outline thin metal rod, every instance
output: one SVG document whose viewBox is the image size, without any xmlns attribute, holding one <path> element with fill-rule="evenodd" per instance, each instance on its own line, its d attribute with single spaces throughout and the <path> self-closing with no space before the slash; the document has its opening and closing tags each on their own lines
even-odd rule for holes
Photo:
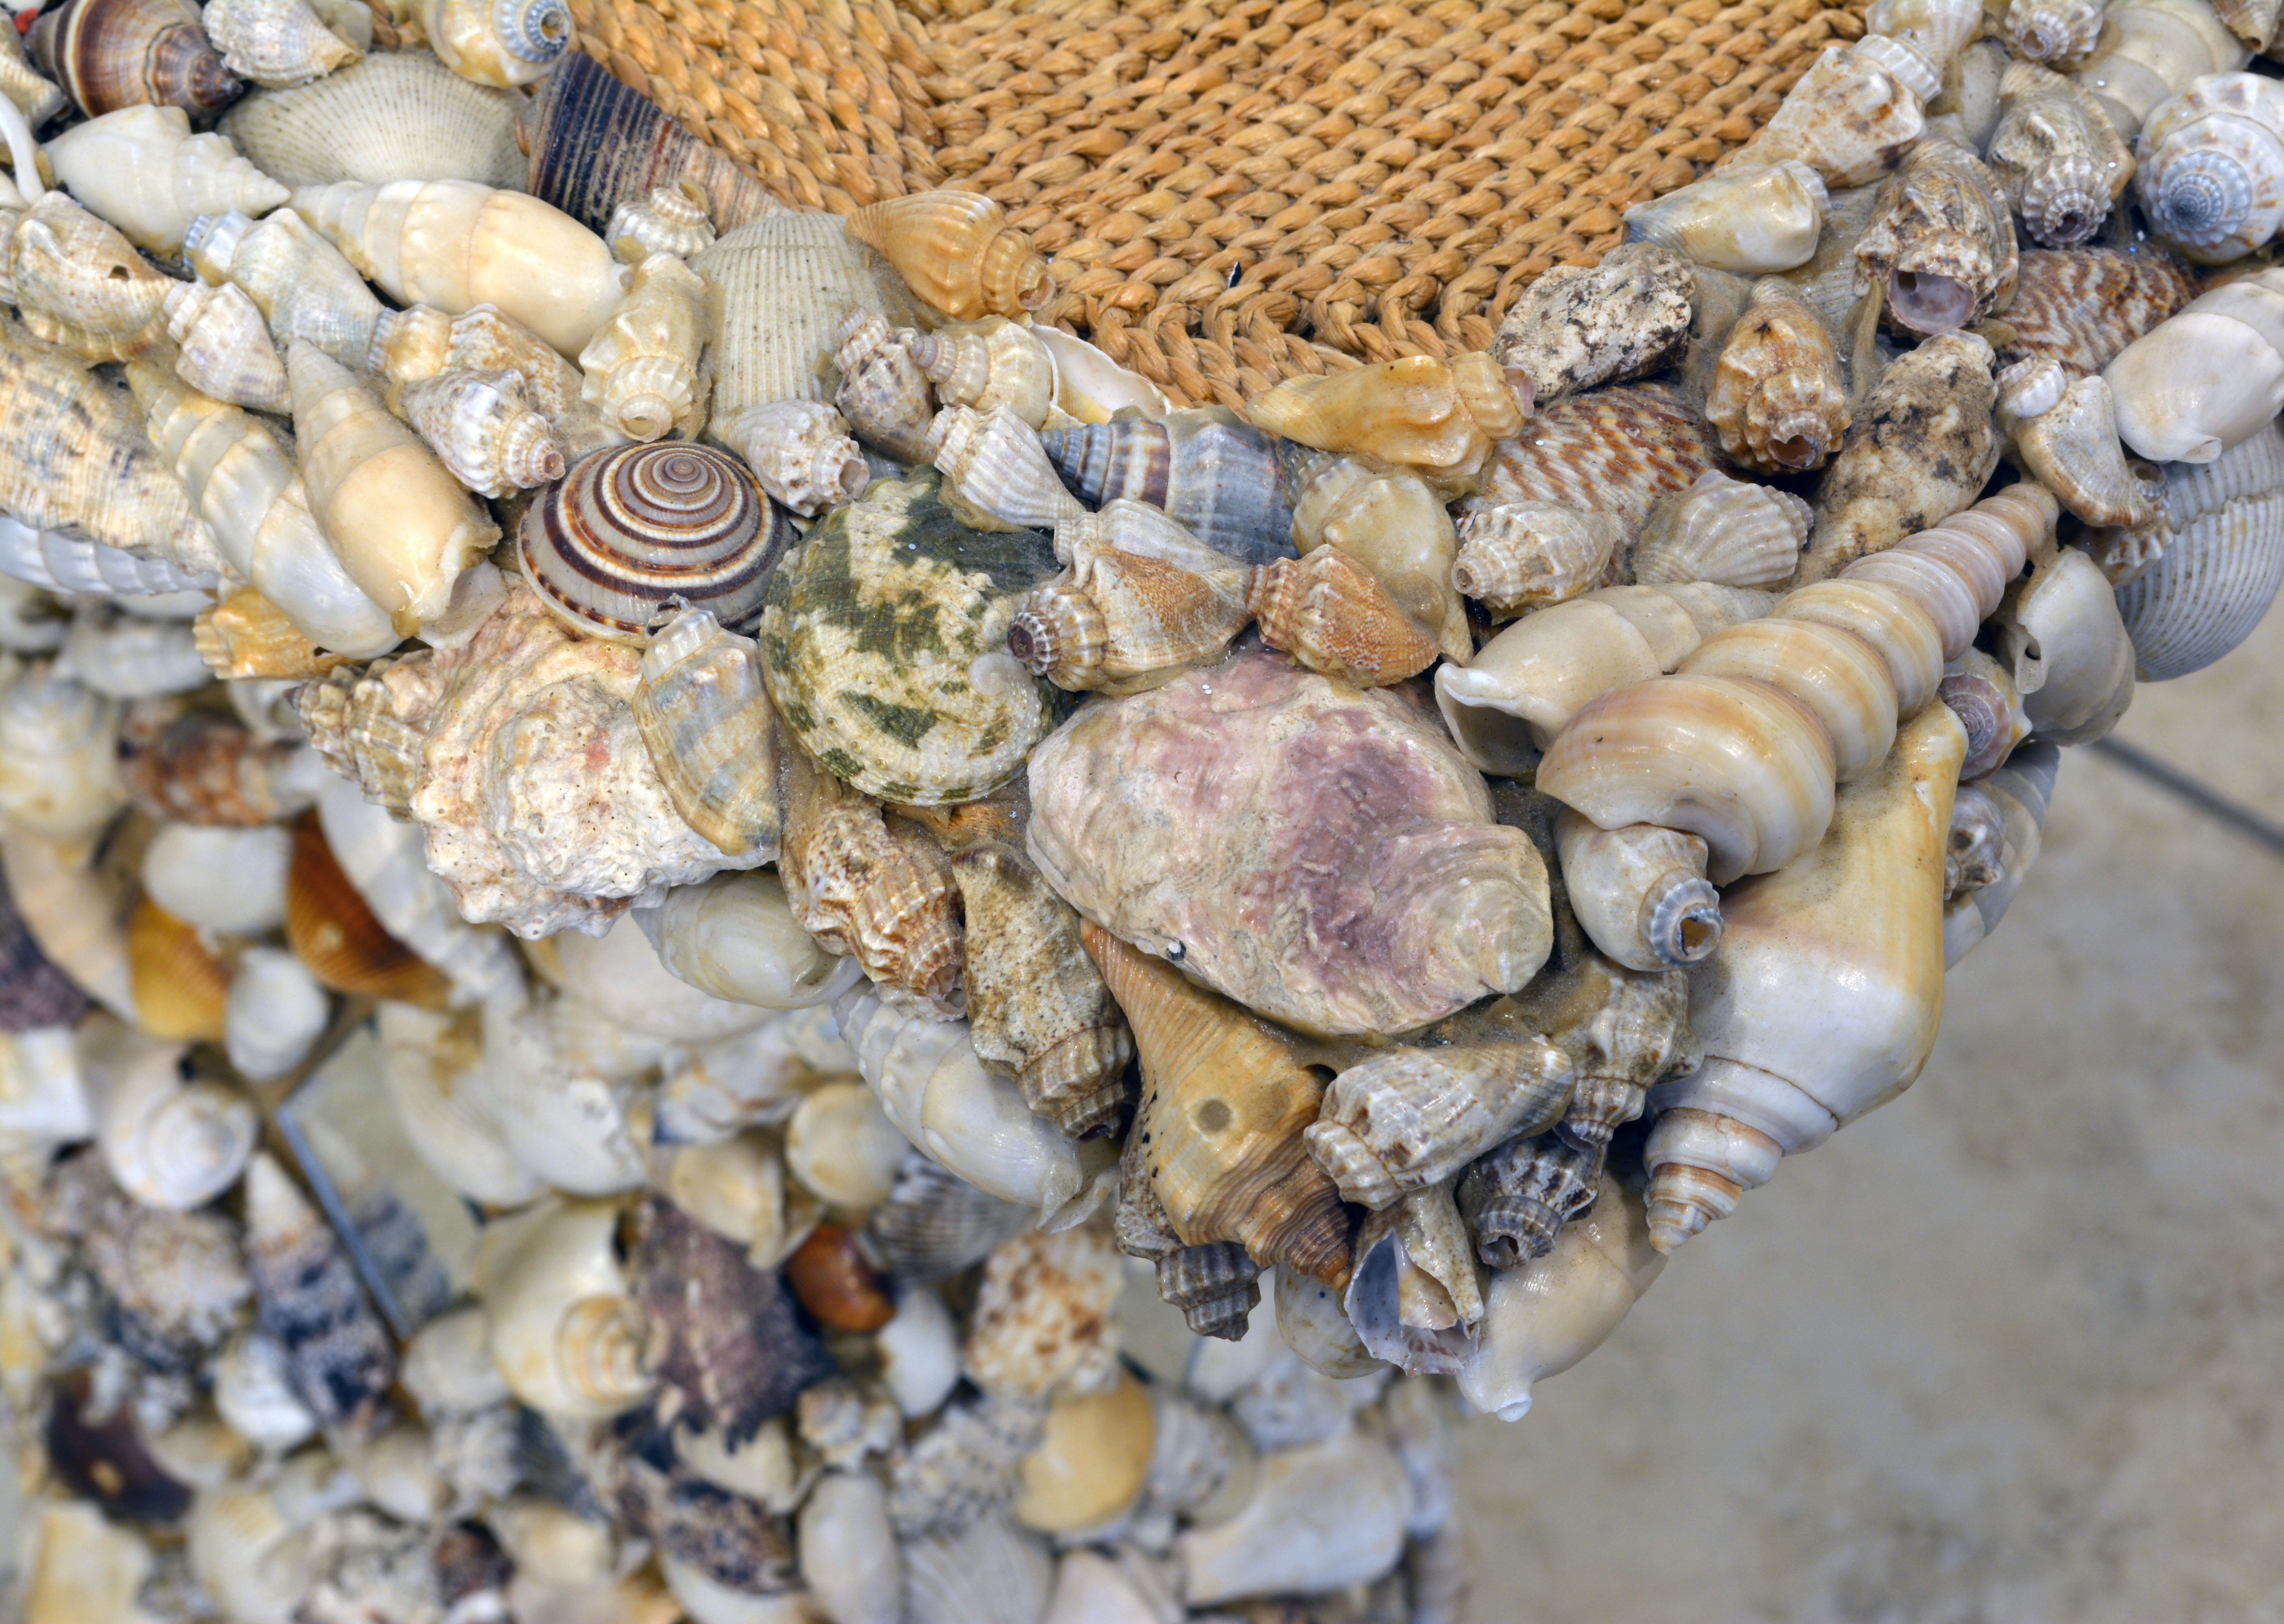
<svg viewBox="0 0 2284 1624">
<path fill-rule="evenodd" d="M 2256 811 L 2215 792 L 2175 768 L 2126 742 L 2112 737 L 2095 741 L 2089 748 L 2164 790 L 2200 812 L 2268 848 L 2274 855 L 2284 858 L 2284 826 Z"/>
</svg>

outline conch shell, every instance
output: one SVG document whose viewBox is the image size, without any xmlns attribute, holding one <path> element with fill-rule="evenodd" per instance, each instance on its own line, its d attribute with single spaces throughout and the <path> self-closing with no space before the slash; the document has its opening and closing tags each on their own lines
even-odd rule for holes
<svg viewBox="0 0 2284 1624">
<path fill-rule="evenodd" d="M 286 201 L 288 191 L 239 155 L 225 136 L 192 133 L 188 114 L 178 106 L 138 105 L 121 109 L 68 129 L 44 145 L 60 183 L 136 245 L 164 257 L 180 254 L 184 233 L 195 217 L 239 210 L 254 215 L 264 215 Z"/>
<path fill-rule="evenodd" d="M 1106 508 L 1121 500 L 1159 507 L 1206 545 L 1257 566 L 1295 553 L 1295 495 L 1289 487 L 1291 448 L 1223 408 L 1203 408 L 1151 417 L 1128 415 L 1077 427 L 1048 429 L 1040 441 L 1067 488 L 1084 502 Z"/>
<path fill-rule="evenodd" d="M 921 300 L 954 320 L 969 321 L 989 315 L 1019 317 L 1044 304 L 1052 290 L 1047 267 L 1026 234 L 1007 226 L 1000 205 L 979 194 L 935 190 L 870 204 L 847 217 L 849 237 L 881 253 Z"/>
<path fill-rule="evenodd" d="M 2116 403 L 2118 433 L 2128 449 L 2155 462 L 2206 463 L 2262 430 L 2284 405 L 2284 269 L 2270 269 L 2232 281 L 2202 294 L 2126 346 L 2101 371 Z"/>
<path fill-rule="evenodd" d="M 1289 652 L 1306 668 L 1359 687 L 1379 687 L 1415 675 L 1435 662 L 1441 650 L 1435 636 L 1408 614 L 1378 578 L 1335 546 L 1318 547 L 1301 561 L 1283 560 L 1255 569 L 1246 601 L 1266 646 Z"/>
<path fill-rule="evenodd" d="M 1721 955 L 1693 978 L 1689 1021 L 1707 1056 L 1695 1073 L 1651 1090 L 1656 1119 L 1647 1148 L 1651 1244 L 1669 1253 L 1772 1175 L 1780 1157 L 1812 1148 L 1836 1129 L 1900 1093 L 1916 1077 L 1933 1044 L 1942 1004 L 1944 860 L 1965 734 L 1947 707 L 1931 706 L 1905 729 L 1888 763 L 1842 794 L 1829 833 L 1802 863 L 1733 892 L 1725 901 L 1726 935 Z"/>
<path fill-rule="evenodd" d="M 1904 328 L 1928 335 L 1952 332 L 2006 308 L 2014 292 L 2019 266 L 2011 213 L 1996 177 L 1971 152 L 1948 140 L 1928 139 L 1917 144 L 1880 191 L 1870 228 L 1854 246 L 1858 293 L 1881 287 L 1885 313 Z"/>
<path fill-rule="evenodd" d="M 1257 426 L 1298 443 L 1414 470 L 1430 480 L 1467 484 L 1476 476 L 1494 441 L 1514 437 L 1531 413 L 1530 375 L 1477 353 L 1450 360 L 1419 355 L 1321 376 L 1291 378 L 1250 404 L 1248 414 Z"/>
<path fill-rule="evenodd" d="M 652 254 L 664 254 L 684 259 L 703 250 L 716 239 L 704 189 L 695 180 L 685 177 L 673 184 L 654 187 L 645 197 L 622 201 L 601 232 L 620 259 L 637 265 Z"/>
<path fill-rule="evenodd" d="M 1999 83 L 2006 107 L 1987 146 L 1986 159 L 2008 202 L 2020 212 L 2033 240 L 2051 247 L 2071 247 L 2092 237 L 2134 173 L 2134 159 L 2097 105 L 2076 82 L 2028 62 L 2011 64 Z"/>
<path fill-rule="evenodd" d="M 2216 264 L 2236 259 L 2272 238 L 2284 216 L 2284 92 L 2272 80 L 2247 72 L 2204 77 L 2154 111 L 2140 137 L 2139 195 L 2153 232 L 2199 263 Z"/>
<path fill-rule="evenodd" d="M 1303 556 L 1321 547 L 1335 547 L 1379 579 L 1402 610 L 1433 635 L 1445 657 L 1460 660 L 1473 651 L 1464 604 L 1451 577 L 1459 543 L 1451 516 L 1428 481 L 1413 472 L 1381 472 L 1358 458 L 1304 452 L 1293 478 L 1292 543 Z"/>
<path fill-rule="evenodd" d="M 1322 1086 L 1286 1037 L 1228 1001 L 1188 982 L 1178 971 L 1146 956 L 1091 924 L 1083 938 L 1131 1027 L 1143 1071 L 1144 1096 L 1130 1136 L 1146 1147 L 1143 1169 L 1177 1237 L 1187 1245 L 1240 1240 L 1256 1264 L 1281 1262 L 1333 1284 L 1345 1282 L 1349 1262 L 1347 1221 L 1334 1184 L 1308 1155 L 1302 1136 L 1320 1108 Z"/>
<path fill-rule="evenodd" d="M 1770 164 L 1741 165 L 1711 175 L 1627 209 L 1623 217 L 1630 239 L 1653 243 L 1671 250 L 1694 264 L 1736 274 L 1758 276 L 1795 269 L 1813 257 L 1830 206 L 1826 187 L 1812 166 L 1790 158 Z"/>
<path fill-rule="evenodd" d="M 727 426 L 717 424 L 714 433 L 745 460 L 769 496 L 794 513 L 811 518 L 823 509 L 856 500 L 870 480 L 869 465 L 850 434 L 848 420 L 832 408 L 813 401 L 782 401 L 748 407 Z"/>
<path fill-rule="evenodd" d="M 833 395 L 834 406 L 851 426 L 857 437 L 909 465 L 930 459 L 928 433 L 934 420 L 934 404 L 929 384 L 906 340 L 918 334 L 893 327 L 881 315 L 852 308 L 835 330 L 831 364 L 841 376 Z"/>
<path fill-rule="evenodd" d="M 673 255 L 653 253 L 637 266 L 626 293 L 577 359 L 585 377 L 582 400 L 598 410 L 606 426 L 637 441 L 654 441 L 671 430 L 685 438 L 694 437 L 705 422 L 710 377 L 700 369 L 701 352 L 711 324 L 711 293 L 706 280 Z"/>
<path fill-rule="evenodd" d="M 993 315 L 975 323 L 949 324 L 930 334 L 913 334 L 907 341 L 914 359 L 935 386 L 943 404 L 966 406 L 984 414 L 1004 405 L 1034 429 L 1043 427 L 1056 397 L 1057 369 L 1054 357 L 1029 325 Z"/>
<path fill-rule="evenodd" d="M 1819 467 L 1838 449 L 1852 418 L 1838 349 L 1815 309 L 1787 282 L 1770 277 L 1754 285 L 1750 302 L 1721 347 L 1706 403 L 1706 417 L 1718 434 L 1722 449 L 1748 467 L 1773 475 L 1799 472 Z"/>
</svg>

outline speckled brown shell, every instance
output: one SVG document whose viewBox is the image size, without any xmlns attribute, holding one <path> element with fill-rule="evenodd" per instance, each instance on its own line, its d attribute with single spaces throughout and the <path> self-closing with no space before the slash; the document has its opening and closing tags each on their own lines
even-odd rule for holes
<svg viewBox="0 0 2284 1624">
<path fill-rule="evenodd" d="M 1485 466 L 1482 488 L 1469 507 L 1541 501 L 1612 514 L 1637 527 L 1660 496 L 1688 488 L 1706 469 L 1728 465 L 1712 429 L 1670 385 L 1644 384 L 1611 386 L 1551 406 L 1526 424 L 1515 438 L 1499 442 Z"/>
<path fill-rule="evenodd" d="M 2099 372 L 2130 343 L 2186 305 L 2199 292 L 2194 276 L 2177 262 L 2151 246 L 2130 253 L 2108 248 L 2035 249 L 2023 253 L 2018 289 L 2002 320 L 2010 333 L 1994 335 L 2001 364 L 2038 358 L 2053 359 L 2073 378 Z"/>
<path fill-rule="evenodd" d="M 1405 613 L 1384 584 L 1336 547 L 1324 545 L 1300 560 L 1282 561 L 1255 569 L 1247 603 L 1269 647 L 1288 652 L 1307 668 L 1361 687 L 1381 686 L 1417 675 L 1434 662 L 1440 650 L 1436 638 Z"/>
<path fill-rule="evenodd" d="M 1756 284 L 1750 303 L 1720 349 L 1705 410 L 1725 451 L 1749 468 L 1770 474 L 1800 472 L 1822 466 L 1838 449 L 1851 419 L 1840 354 L 1817 312 L 1787 283 L 1772 277 Z"/>
<path fill-rule="evenodd" d="M 1641 241 L 1613 250 L 1594 267 L 1557 267 L 1526 289 L 1503 319 L 1490 354 L 1504 367 L 1517 368 L 1529 376 L 1539 407 L 1609 381 L 1628 379 L 1655 370 L 1671 357 L 1688 335 L 1695 282 L 1690 264 L 1670 249 Z"/>
<path fill-rule="evenodd" d="M 154 728 L 131 719 L 121 736 L 121 777 L 132 801 L 152 817 L 194 824 L 251 826 L 277 822 L 309 804 L 310 795 L 287 776 L 297 750 L 292 742 L 259 740 L 246 729 L 213 716 L 194 714 Z"/>
<path fill-rule="evenodd" d="M 1972 152 L 1951 141 L 1931 138 L 1917 145 L 1881 189 L 1870 228 L 1855 246 L 1858 293 L 1881 286 L 1885 317 L 1894 325 L 1916 332 L 1937 333 L 1966 327 L 2006 307 L 2017 288 L 2019 263 L 2011 213 L 1998 179 Z"/>
</svg>

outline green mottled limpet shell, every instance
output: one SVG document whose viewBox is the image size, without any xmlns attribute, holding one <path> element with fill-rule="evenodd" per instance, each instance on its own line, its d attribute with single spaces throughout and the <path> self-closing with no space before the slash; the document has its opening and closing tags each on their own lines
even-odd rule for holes
<svg viewBox="0 0 2284 1624">
<path fill-rule="evenodd" d="M 772 576 L 760 633 L 769 699 L 802 747 L 831 773 L 864 792 L 897 803 L 936 805 L 981 798 L 1012 779 L 1053 720 L 1053 694 L 1013 660 L 1006 645 L 1009 625 L 1027 592 L 1059 572 L 1049 538 L 1036 532 L 978 533 L 960 525 L 939 501 L 937 474 L 924 470 L 911 479 L 876 480 L 856 503 L 831 511 Z"/>
</svg>

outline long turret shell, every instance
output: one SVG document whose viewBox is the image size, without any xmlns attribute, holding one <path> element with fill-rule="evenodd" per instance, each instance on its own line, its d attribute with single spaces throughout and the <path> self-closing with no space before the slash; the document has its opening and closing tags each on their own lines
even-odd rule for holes
<svg viewBox="0 0 2284 1624">
<path fill-rule="evenodd" d="M 222 135 L 192 135 L 188 115 L 180 107 L 138 105 L 111 113 L 66 131 L 45 144 L 59 182 L 138 246 L 165 257 L 180 254 L 184 232 L 195 217 L 237 210 L 259 216 L 286 202 L 289 190 L 254 168 Z"/>
</svg>

